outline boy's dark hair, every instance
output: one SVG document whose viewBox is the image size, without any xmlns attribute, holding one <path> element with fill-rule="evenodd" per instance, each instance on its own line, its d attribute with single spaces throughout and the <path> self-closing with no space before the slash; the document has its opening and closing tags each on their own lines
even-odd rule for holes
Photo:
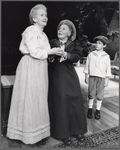
<svg viewBox="0 0 120 150">
<path fill-rule="evenodd" d="M 109 41 L 107 37 L 103 36 L 97 36 L 94 38 L 94 42 L 98 41 L 99 39 L 102 43 L 103 42 L 104 45 L 108 45 L 109 43 Z"/>
</svg>

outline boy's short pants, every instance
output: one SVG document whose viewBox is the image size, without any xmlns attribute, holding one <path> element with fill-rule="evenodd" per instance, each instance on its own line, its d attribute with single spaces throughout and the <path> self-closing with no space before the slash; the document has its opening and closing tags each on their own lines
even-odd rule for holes
<svg viewBox="0 0 120 150">
<path fill-rule="evenodd" d="M 90 76 L 89 79 L 88 94 L 88 98 L 91 99 L 103 100 L 104 96 L 104 90 L 105 78 L 98 77 L 94 76 Z"/>
</svg>

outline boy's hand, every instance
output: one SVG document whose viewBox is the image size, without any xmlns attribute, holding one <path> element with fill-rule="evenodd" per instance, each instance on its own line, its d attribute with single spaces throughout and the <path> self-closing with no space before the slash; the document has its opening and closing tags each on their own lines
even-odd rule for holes
<svg viewBox="0 0 120 150">
<path fill-rule="evenodd" d="M 106 78 L 105 81 L 104 87 L 107 87 L 109 82 L 109 78 Z"/>
<path fill-rule="evenodd" d="M 89 79 L 88 74 L 85 74 L 85 83 L 88 84 L 89 83 Z"/>
<path fill-rule="evenodd" d="M 88 78 L 86 79 L 85 77 L 85 83 L 88 84 L 89 80 L 88 82 Z"/>
</svg>

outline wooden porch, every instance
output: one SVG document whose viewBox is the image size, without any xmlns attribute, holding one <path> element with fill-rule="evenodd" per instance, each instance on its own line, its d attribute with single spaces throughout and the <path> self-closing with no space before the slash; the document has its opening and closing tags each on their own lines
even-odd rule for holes
<svg viewBox="0 0 120 150">
<path fill-rule="evenodd" d="M 87 119 L 88 128 L 88 132 L 84 135 L 89 135 L 89 134 L 97 132 L 108 129 L 114 127 L 119 126 L 119 77 L 118 75 L 115 79 L 113 75 L 110 79 L 108 87 L 105 88 L 104 97 L 104 98 L 101 109 L 101 119 L 99 120 L 95 120 L 94 117 L 91 119 Z M 88 86 L 84 81 L 84 72 L 83 74 L 84 65 L 80 64 L 82 65 L 80 65 L 76 67 L 75 68 L 78 74 L 80 81 L 82 91 L 84 102 L 85 110 L 87 114 L 87 99 L 88 101 L 87 94 Z M 59 141 L 51 137 L 48 140 L 47 144 L 42 147 L 45 148 L 46 148 L 52 145 L 58 144 L 62 142 L 60 141 Z M 1 144 L 6 143 L 6 148 L 7 148 L 9 144 L 8 145 L 9 141 L 7 139 L 2 136 L 1 137 Z M 26 148 L 26 144 L 25 146 L 23 143 L 22 148 Z M 94 109 L 93 109 L 95 112 L 95 101 L 94 104 Z M 5 148 L 5 144 L 4 144 L 4 148 Z"/>
</svg>

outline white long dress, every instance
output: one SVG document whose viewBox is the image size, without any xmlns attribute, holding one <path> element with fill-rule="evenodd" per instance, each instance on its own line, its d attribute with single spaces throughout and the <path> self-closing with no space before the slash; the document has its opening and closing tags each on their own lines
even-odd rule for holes
<svg viewBox="0 0 120 150">
<path fill-rule="evenodd" d="M 16 72 L 16 76 L 13 91 L 9 116 L 8 123 L 7 136 L 11 139 L 17 139 L 22 141 L 26 144 L 33 144 L 41 140 L 46 137 L 50 136 L 50 126 L 48 108 L 47 98 L 48 92 L 48 69 L 47 58 L 48 56 L 45 50 L 50 48 L 50 46 L 46 34 L 35 25 L 33 25 L 26 28 L 22 35 L 22 40 L 20 44 L 20 51 L 25 54 L 21 59 L 18 65 Z"/>
</svg>

